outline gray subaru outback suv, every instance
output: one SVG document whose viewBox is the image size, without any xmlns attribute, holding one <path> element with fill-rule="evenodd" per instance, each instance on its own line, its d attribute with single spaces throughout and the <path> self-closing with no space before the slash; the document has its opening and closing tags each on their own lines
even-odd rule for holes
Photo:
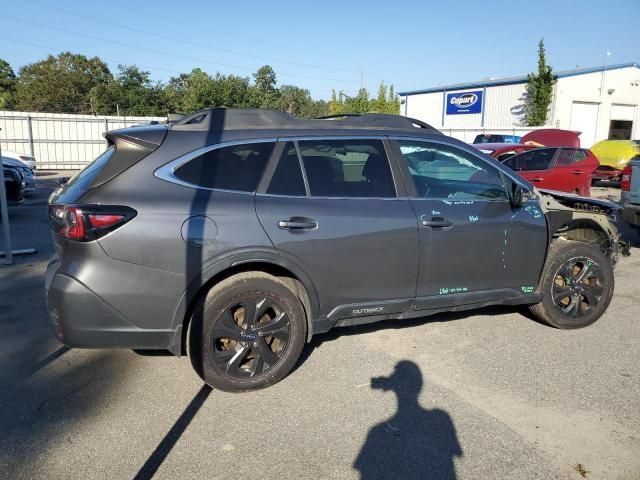
<svg viewBox="0 0 640 480">
<path fill-rule="evenodd" d="M 581 328 L 594 322 L 605 312 L 614 292 L 613 270 L 621 244 L 612 220 L 616 206 L 607 202 L 538 190 L 499 162 L 419 121 L 397 116 L 372 114 L 308 120 L 269 110 L 211 109 L 157 124 L 107 132 L 108 149 L 50 197 L 49 214 L 56 254 L 46 273 L 48 316 L 58 338 L 68 346 L 167 349 L 177 355 L 188 354 L 196 371 L 208 384 L 227 391 L 255 390 L 278 382 L 294 367 L 307 340 L 334 327 L 425 316 L 444 311 L 471 309 L 493 304 L 528 305 L 539 319 L 557 328 Z"/>
</svg>

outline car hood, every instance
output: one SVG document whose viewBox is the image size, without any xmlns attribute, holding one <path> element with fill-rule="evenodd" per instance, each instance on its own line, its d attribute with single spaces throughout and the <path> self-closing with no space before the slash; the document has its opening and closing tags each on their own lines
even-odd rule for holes
<svg viewBox="0 0 640 480">
<path fill-rule="evenodd" d="M 623 169 L 628 161 L 640 154 L 640 147 L 634 141 L 608 140 L 604 140 L 593 145 L 590 150 L 598 159 L 601 165 L 606 165 L 621 170 Z"/>
<path fill-rule="evenodd" d="M 579 132 L 559 129 L 538 129 L 540 130 L 535 130 L 523 136 L 520 143 L 525 144 L 532 144 L 549 147 L 568 147 L 579 148 L 580 146 Z"/>
<path fill-rule="evenodd" d="M 564 192 L 544 189 L 536 189 L 536 191 L 544 195 L 548 195 L 552 197 L 564 206 L 577 210 L 609 214 L 616 212 L 621 207 L 617 204 L 607 200 L 585 197 Z"/>
<path fill-rule="evenodd" d="M 25 163 L 21 161 L 16 159 L 3 156 L 2 159 L 2 163 L 9 166 L 23 168 L 30 168 Z"/>
</svg>

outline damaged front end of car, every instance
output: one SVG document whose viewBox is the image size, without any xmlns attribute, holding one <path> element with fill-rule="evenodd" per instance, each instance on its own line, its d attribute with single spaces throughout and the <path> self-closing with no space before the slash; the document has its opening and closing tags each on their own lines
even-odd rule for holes
<svg viewBox="0 0 640 480">
<path fill-rule="evenodd" d="M 534 189 L 533 194 L 538 197 L 540 205 L 548 220 L 550 241 L 580 241 L 594 245 L 602 251 L 611 260 L 612 266 L 617 263 L 619 255 L 630 256 L 630 243 L 622 239 L 620 234 L 615 224 L 617 212 L 619 205 L 606 200 L 578 196 L 562 192 L 538 189 Z"/>
</svg>

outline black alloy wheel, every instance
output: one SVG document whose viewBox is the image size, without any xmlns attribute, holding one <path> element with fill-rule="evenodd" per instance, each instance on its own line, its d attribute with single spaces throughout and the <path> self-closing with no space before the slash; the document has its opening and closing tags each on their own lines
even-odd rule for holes
<svg viewBox="0 0 640 480">
<path fill-rule="evenodd" d="M 234 377 L 244 378 L 264 373 L 277 364 L 289 343 L 291 327 L 289 317 L 283 307 L 274 299 L 254 294 L 250 294 L 240 300 L 228 306 L 214 323 L 210 337 L 211 341 L 212 359 L 219 369 Z"/>
<path fill-rule="evenodd" d="M 236 392 L 260 389 L 276 383 L 281 380 L 293 369 L 301 354 L 306 340 L 307 326 L 306 312 L 298 295 L 281 279 L 264 272 L 252 271 L 234 275 L 215 285 L 195 308 L 187 332 L 189 357 L 197 373 L 211 386 L 224 391 Z"/>
<path fill-rule="evenodd" d="M 595 322 L 603 315 L 612 299 L 615 285 L 612 260 L 593 243 L 557 239 L 550 247 L 537 291 L 542 297 L 540 302 L 529 307 L 533 314 L 543 322 L 554 327 L 564 329 L 573 329 L 585 327 Z"/>
<path fill-rule="evenodd" d="M 585 316 L 594 310 L 601 300 L 604 292 L 602 268 L 592 259 L 584 257 L 576 257 L 565 262 L 555 274 L 551 292 L 554 305 L 563 315 L 569 318 L 576 318 Z"/>
</svg>

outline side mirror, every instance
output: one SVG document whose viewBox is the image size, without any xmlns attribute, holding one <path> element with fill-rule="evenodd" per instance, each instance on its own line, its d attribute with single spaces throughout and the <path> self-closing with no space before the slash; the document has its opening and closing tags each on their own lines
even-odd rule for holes
<svg viewBox="0 0 640 480">
<path fill-rule="evenodd" d="M 513 207 L 521 207 L 524 202 L 524 189 L 518 184 L 514 182 L 511 189 L 510 196 L 510 202 Z"/>
<path fill-rule="evenodd" d="M 61 177 L 56 180 L 57 185 L 59 186 L 63 186 L 64 185 L 69 181 L 70 177 Z"/>
</svg>

